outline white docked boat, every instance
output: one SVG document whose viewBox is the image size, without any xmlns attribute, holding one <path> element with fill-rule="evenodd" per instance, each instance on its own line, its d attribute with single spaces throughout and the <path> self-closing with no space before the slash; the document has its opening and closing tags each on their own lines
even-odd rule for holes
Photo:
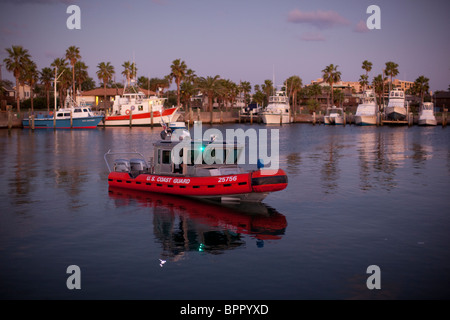
<svg viewBox="0 0 450 320">
<path fill-rule="evenodd" d="M 271 124 L 290 123 L 291 121 L 289 111 L 290 110 L 289 99 L 285 92 L 286 91 L 276 91 L 275 95 L 269 97 L 269 101 L 268 105 L 260 114 L 262 121 L 266 124 Z"/>
<path fill-rule="evenodd" d="M 436 126 L 437 122 L 434 113 L 434 106 L 432 102 L 423 102 L 421 106 L 419 114 L 419 117 L 418 124 L 424 126 L 428 125 L 431 126 Z"/>
<path fill-rule="evenodd" d="M 326 116 L 325 114 L 324 119 L 324 124 L 327 125 L 343 125 L 344 123 L 344 115 L 343 108 L 339 108 L 335 106 L 331 106 L 333 107 L 327 108 Z"/>
<path fill-rule="evenodd" d="M 377 112 L 378 108 L 377 107 L 376 98 L 373 90 L 367 90 L 363 93 L 362 102 L 358 106 L 355 115 L 355 125 L 377 125 Z"/>
<path fill-rule="evenodd" d="M 164 105 L 165 98 L 154 96 L 147 97 L 140 91 L 136 91 L 132 93 L 125 93 L 121 96 L 116 94 L 114 103 L 110 112 L 105 115 L 105 126 L 127 126 L 131 124 L 133 126 L 148 126 L 152 124 L 161 124 L 161 119 L 167 123 L 174 122 L 178 119 L 179 115 L 177 108 L 175 107 L 165 109 L 163 105 Z"/>
<path fill-rule="evenodd" d="M 407 110 L 406 105 L 405 94 L 403 90 L 397 89 L 392 89 L 389 94 L 389 101 L 387 106 L 385 110 L 385 115 L 388 120 L 402 121 L 406 120 L 407 116 Z"/>
</svg>

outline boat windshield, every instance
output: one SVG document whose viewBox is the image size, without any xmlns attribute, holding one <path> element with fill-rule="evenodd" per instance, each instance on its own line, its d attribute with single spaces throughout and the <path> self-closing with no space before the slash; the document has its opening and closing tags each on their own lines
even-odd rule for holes
<svg viewBox="0 0 450 320">
<path fill-rule="evenodd" d="M 429 111 L 433 110 L 433 105 L 428 103 L 424 103 L 422 106 L 422 110 L 429 110 Z"/>
<path fill-rule="evenodd" d="M 242 148 L 236 145 L 232 146 L 228 146 L 221 144 L 202 144 L 198 146 L 194 143 L 188 153 L 190 157 L 188 165 L 200 164 L 200 160 L 202 164 L 237 164 Z"/>
<path fill-rule="evenodd" d="M 285 96 L 272 96 L 269 98 L 269 102 L 274 103 L 285 103 L 287 100 Z"/>
<path fill-rule="evenodd" d="M 390 96 L 392 97 L 399 98 L 403 98 L 404 96 L 403 92 L 401 91 L 394 91 L 392 92 L 391 92 Z"/>
</svg>

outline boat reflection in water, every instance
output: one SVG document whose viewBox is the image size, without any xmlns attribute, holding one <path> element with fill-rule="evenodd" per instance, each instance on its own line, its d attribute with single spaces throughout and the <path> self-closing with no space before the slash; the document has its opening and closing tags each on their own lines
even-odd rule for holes
<svg viewBox="0 0 450 320">
<path fill-rule="evenodd" d="M 251 203 L 227 204 L 204 200 L 193 200 L 189 198 L 131 190 L 114 187 L 109 187 L 109 196 L 114 199 L 117 207 L 133 205 L 137 203 L 140 207 L 153 208 L 153 217 L 154 235 L 163 248 L 161 259 L 179 260 L 189 251 L 198 251 L 213 254 L 220 254 L 227 250 L 234 249 L 246 244 L 244 234 L 256 239 L 257 247 L 264 247 L 264 240 L 278 240 L 284 235 L 287 224 L 285 216 L 263 203 Z"/>
</svg>

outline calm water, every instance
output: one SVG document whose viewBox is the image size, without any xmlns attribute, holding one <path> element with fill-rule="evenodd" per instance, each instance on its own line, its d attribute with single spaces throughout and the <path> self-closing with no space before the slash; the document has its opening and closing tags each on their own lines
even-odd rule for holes
<svg viewBox="0 0 450 320">
<path fill-rule="evenodd" d="M 107 189 L 107 169 L 102 156 L 110 149 L 117 151 L 138 150 L 149 156 L 152 142 L 159 139 L 160 128 L 114 128 L 78 131 L 47 131 L 13 130 L 10 136 L 6 130 L 0 131 L 0 299 L 302 299 L 446 299 L 450 297 L 450 128 L 392 127 L 332 127 L 295 124 L 280 128 L 280 160 L 290 179 L 287 190 L 269 195 L 261 206 L 239 207 L 219 206 L 175 197 Z M 81 270 L 81 290 L 68 290 L 66 268 L 77 264 Z M 381 290 L 368 290 L 366 268 L 377 264 L 381 271 Z M 244 129 L 266 127 L 258 125 L 240 125 Z M 225 125 L 218 128 L 238 128 L 238 125 Z M 161 267 L 160 259 L 167 261 Z"/>
</svg>

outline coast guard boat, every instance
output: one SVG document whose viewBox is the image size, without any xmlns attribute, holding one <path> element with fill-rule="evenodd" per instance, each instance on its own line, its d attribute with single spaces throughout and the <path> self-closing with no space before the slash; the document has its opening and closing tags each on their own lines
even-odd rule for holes
<svg viewBox="0 0 450 320">
<path fill-rule="evenodd" d="M 205 199 L 218 200 L 224 202 L 232 201 L 241 202 L 260 202 L 271 192 L 279 191 L 285 189 L 288 183 L 288 177 L 282 169 L 273 170 L 264 168 L 258 165 L 258 169 L 247 172 L 237 164 L 244 147 L 236 143 L 231 144 L 221 141 L 190 140 L 190 135 L 181 148 L 179 145 L 180 141 L 189 134 L 182 123 L 172 123 L 168 127 L 163 124 L 162 140 L 153 144 L 153 157 L 147 162 L 142 154 L 137 152 L 129 153 L 116 153 L 109 151 L 104 157 L 109 170 L 108 181 L 109 186 L 142 191 L 178 195 Z M 181 160 L 178 164 L 174 156 L 177 152 Z M 124 154 L 130 155 L 130 158 L 123 158 Z M 112 166 L 109 164 L 113 158 Z M 122 158 L 117 158 L 118 154 Z"/>
</svg>

